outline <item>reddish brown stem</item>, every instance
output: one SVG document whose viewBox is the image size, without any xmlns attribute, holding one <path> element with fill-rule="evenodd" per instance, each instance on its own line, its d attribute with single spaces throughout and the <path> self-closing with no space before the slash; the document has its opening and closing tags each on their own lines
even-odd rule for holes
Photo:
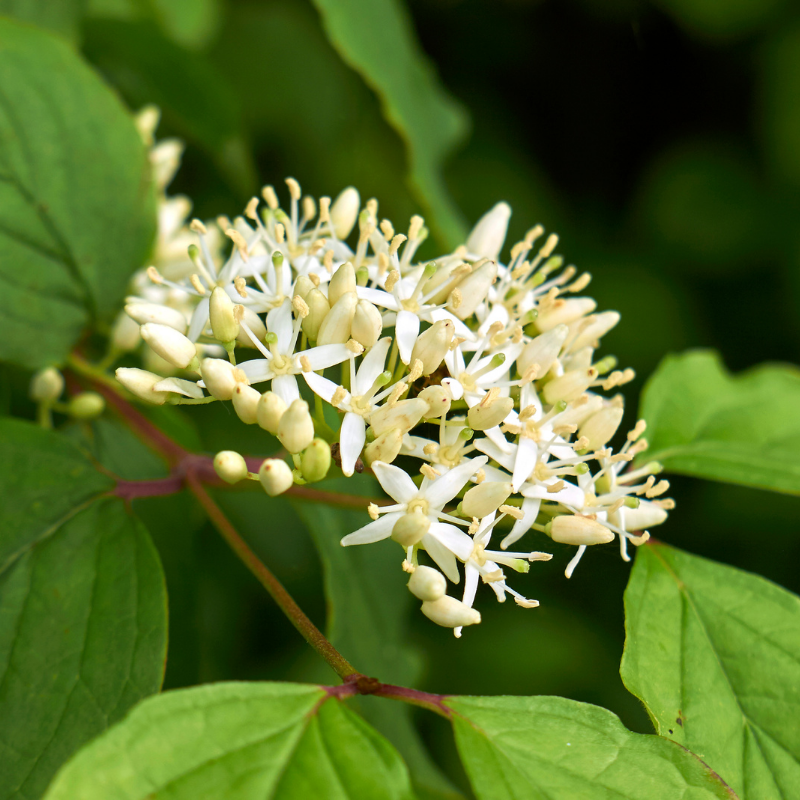
<svg viewBox="0 0 800 800">
<path fill-rule="evenodd" d="M 446 696 L 380 682 L 379 680 L 357 673 L 348 677 L 341 686 L 327 686 L 323 687 L 329 695 L 342 699 L 356 695 L 371 695 L 398 700 L 424 708 L 447 718 L 451 718 L 452 712 L 444 703 Z"/>
</svg>

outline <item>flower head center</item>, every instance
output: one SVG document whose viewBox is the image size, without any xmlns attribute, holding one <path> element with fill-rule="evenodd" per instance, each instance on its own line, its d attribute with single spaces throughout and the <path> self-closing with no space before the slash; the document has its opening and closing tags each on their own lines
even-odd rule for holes
<svg viewBox="0 0 800 800">
<path fill-rule="evenodd" d="M 423 514 L 427 515 L 429 512 L 429 503 L 424 497 L 418 497 L 411 500 L 407 505 L 407 513 L 418 511 Z"/>
</svg>

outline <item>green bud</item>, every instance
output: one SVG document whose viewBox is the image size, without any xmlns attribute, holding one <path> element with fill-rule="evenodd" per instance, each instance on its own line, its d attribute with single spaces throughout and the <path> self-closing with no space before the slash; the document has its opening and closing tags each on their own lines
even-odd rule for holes
<svg viewBox="0 0 800 800">
<path fill-rule="evenodd" d="M 575 466 L 576 474 L 581 475 L 586 474 L 590 471 L 588 466 L 585 462 L 581 462 Z"/>
<path fill-rule="evenodd" d="M 616 357 L 612 355 L 608 355 L 593 365 L 597 370 L 599 375 L 603 375 L 616 368 L 618 361 Z"/>
<path fill-rule="evenodd" d="M 356 273 L 356 281 L 358 286 L 363 287 L 367 285 L 369 278 L 369 273 L 366 267 L 360 267 Z"/>
<path fill-rule="evenodd" d="M 302 476 L 308 483 L 320 481 L 325 478 L 329 470 L 331 463 L 331 452 L 330 445 L 321 438 L 314 438 L 311 444 L 302 452 L 301 459 L 301 470 Z"/>
<path fill-rule="evenodd" d="M 272 255 L 272 262 L 275 268 L 278 269 L 282 266 L 284 259 L 283 253 L 279 250 L 275 250 Z"/>
<path fill-rule="evenodd" d="M 272 332 L 268 332 L 265 337 L 265 343 L 269 345 L 278 343 L 278 337 L 276 333 Z"/>
<path fill-rule="evenodd" d="M 506 359 L 506 355 L 502 353 L 498 353 L 491 359 L 490 364 L 491 368 L 495 369 L 503 365 Z"/>
<path fill-rule="evenodd" d="M 638 508 L 640 504 L 640 501 L 638 497 L 629 497 L 631 496 L 625 498 L 624 504 L 627 508 L 634 509 Z"/>
<path fill-rule="evenodd" d="M 430 263 L 426 265 L 423 271 L 423 279 L 427 280 L 434 276 L 438 269 L 438 265 L 434 262 L 430 262 Z"/>
<path fill-rule="evenodd" d="M 30 395 L 32 399 L 38 402 L 52 402 L 58 400 L 64 388 L 64 381 L 63 377 L 59 371 L 51 366 L 36 373 L 31 380 L 30 389 Z"/>
<path fill-rule="evenodd" d="M 84 420 L 91 420 L 101 415 L 105 408 L 105 401 L 103 397 L 95 392 L 83 392 L 71 398 L 68 404 L 68 414 L 74 418 Z"/>
</svg>

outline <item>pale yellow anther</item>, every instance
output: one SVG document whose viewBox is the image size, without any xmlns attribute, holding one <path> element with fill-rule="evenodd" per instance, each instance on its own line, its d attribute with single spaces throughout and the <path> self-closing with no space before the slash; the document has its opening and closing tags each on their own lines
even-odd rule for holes
<svg viewBox="0 0 800 800">
<path fill-rule="evenodd" d="M 423 453 L 428 456 L 435 456 L 439 448 L 437 444 L 433 443 L 428 443 L 423 448 Z"/>
<path fill-rule="evenodd" d="M 373 521 L 377 520 L 379 517 L 379 507 L 374 503 L 370 503 L 367 508 L 369 515 Z"/>
<path fill-rule="evenodd" d="M 536 414 L 538 410 L 536 404 L 529 404 L 520 411 L 518 417 L 521 422 L 524 422 L 530 419 Z"/>
<path fill-rule="evenodd" d="M 243 383 L 249 386 L 249 380 L 243 370 L 239 368 L 235 368 L 231 371 L 235 382 L 239 383 Z"/>
<path fill-rule="evenodd" d="M 524 385 L 529 383 L 536 379 L 539 375 L 540 367 L 538 364 L 534 363 L 529 367 L 523 375 L 520 382 Z"/>
<path fill-rule="evenodd" d="M 548 258 L 558 244 L 559 238 L 557 234 L 553 233 L 547 239 L 539 254 L 543 258 Z"/>
<path fill-rule="evenodd" d="M 526 233 L 525 237 L 525 241 L 532 245 L 535 240 L 541 236 L 544 232 L 544 228 L 540 225 L 536 225 Z"/>
<path fill-rule="evenodd" d="M 568 288 L 563 288 L 564 284 L 568 283 L 577 272 L 577 269 L 573 265 L 569 265 L 571 266 L 566 267 L 558 278 L 558 285 L 562 287 L 561 291 L 562 293 L 568 291 Z"/>
<path fill-rule="evenodd" d="M 527 260 L 523 260 L 512 272 L 512 278 L 517 280 L 527 275 L 531 268 L 531 263 Z"/>
<path fill-rule="evenodd" d="M 511 260 L 512 262 L 518 258 L 521 255 L 531 249 L 531 245 L 527 241 L 522 241 L 516 243 L 511 250 Z"/>
<path fill-rule="evenodd" d="M 275 239 L 278 244 L 283 244 L 285 241 L 285 228 L 283 224 L 279 222 L 275 224 L 274 229 Z"/>
<path fill-rule="evenodd" d="M 431 466 L 427 464 L 423 464 L 420 469 L 420 472 L 422 475 L 430 480 L 434 480 L 441 475 Z"/>
<path fill-rule="evenodd" d="M 221 231 L 225 231 L 232 227 L 232 223 L 229 217 L 225 215 L 219 215 L 216 219 L 216 223 Z"/>
<path fill-rule="evenodd" d="M 309 273 L 309 275 L 308 276 L 315 288 L 318 288 L 320 284 L 320 280 L 319 276 L 315 273 Z"/>
<path fill-rule="evenodd" d="M 346 346 L 348 350 L 356 355 L 362 355 L 365 349 L 363 345 L 362 345 L 354 339 L 351 338 L 346 342 Z"/>
<path fill-rule="evenodd" d="M 543 463 L 540 460 L 536 465 L 534 469 L 533 474 L 536 479 L 540 481 L 545 481 L 551 477 L 552 477 L 552 471 Z"/>
<path fill-rule="evenodd" d="M 377 217 L 378 209 L 378 202 L 376 198 L 369 198 L 366 203 L 366 208 L 370 216 L 374 219 Z"/>
<path fill-rule="evenodd" d="M 653 503 L 659 507 L 665 510 L 671 510 L 675 508 L 676 504 L 673 498 L 665 498 L 658 500 L 653 500 Z"/>
<path fill-rule="evenodd" d="M 259 198 L 253 196 L 248 203 L 245 209 L 245 215 L 250 219 L 256 221 L 258 220 L 258 215 L 257 210 L 259 202 Z"/>
<path fill-rule="evenodd" d="M 149 266 L 146 271 L 147 276 L 153 283 L 158 285 L 162 284 L 164 280 L 155 266 Z"/>
<path fill-rule="evenodd" d="M 466 341 L 466 337 L 454 337 L 450 343 L 449 348 L 450 351 L 454 351 L 459 345 Z"/>
<path fill-rule="evenodd" d="M 547 293 L 538 300 L 538 306 L 540 312 L 555 310 L 563 307 L 566 302 L 562 299 L 558 299 L 559 289 L 558 287 L 552 287 Z"/>
<path fill-rule="evenodd" d="M 383 219 L 380 224 L 380 229 L 384 236 L 387 242 L 391 240 L 394 235 L 394 229 L 392 223 L 387 219 Z"/>
<path fill-rule="evenodd" d="M 419 235 L 424 225 L 424 219 L 418 215 L 413 215 L 410 221 L 408 236 L 410 240 L 415 240 Z"/>
<path fill-rule="evenodd" d="M 646 531 L 639 536 L 629 536 L 628 538 L 630 542 L 636 546 L 640 546 L 650 540 L 650 533 Z"/>
<path fill-rule="evenodd" d="M 285 182 L 289 190 L 291 199 L 296 201 L 300 200 L 301 196 L 301 188 L 299 184 L 296 179 L 290 177 L 285 179 Z"/>
<path fill-rule="evenodd" d="M 553 432 L 557 435 L 564 436 L 569 435 L 577 431 L 577 425 L 571 423 L 569 424 L 565 424 L 553 427 Z"/>
<path fill-rule="evenodd" d="M 647 439 L 641 438 L 628 450 L 634 456 L 648 449 L 649 443 Z"/>
<path fill-rule="evenodd" d="M 467 263 L 463 263 L 452 271 L 450 275 L 451 279 L 458 280 L 470 274 L 473 270 L 473 266 Z"/>
<path fill-rule="evenodd" d="M 392 269 L 387 276 L 385 284 L 385 288 L 387 292 L 391 292 L 399 280 L 400 278 L 400 274 L 398 270 Z"/>
<path fill-rule="evenodd" d="M 244 318 L 245 310 L 243 305 L 239 304 L 234 304 L 232 311 L 233 317 L 236 322 L 241 323 Z"/>
<path fill-rule="evenodd" d="M 403 381 L 397 383 L 394 388 L 387 401 L 387 406 L 391 408 L 398 402 L 400 398 L 408 389 L 408 385 Z"/>
<path fill-rule="evenodd" d="M 587 436 L 582 436 L 575 442 L 574 446 L 576 450 L 587 450 L 590 445 L 590 441 Z"/>
<path fill-rule="evenodd" d="M 407 560 L 404 560 L 401 565 L 404 572 L 412 574 L 416 571 L 416 566 L 411 562 Z"/>
<path fill-rule="evenodd" d="M 474 478 L 476 484 L 480 485 L 486 478 L 485 469 L 479 469 Z"/>
<path fill-rule="evenodd" d="M 262 195 L 267 204 L 270 209 L 275 210 L 279 209 L 279 202 L 273 187 L 271 185 L 267 185 L 262 188 Z"/>
<path fill-rule="evenodd" d="M 192 285 L 195 289 L 200 295 L 205 295 L 206 291 L 205 287 L 200 280 L 199 276 L 194 272 L 190 277 L 190 281 Z"/>
<path fill-rule="evenodd" d="M 304 197 L 302 202 L 303 216 L 308 221 L 313 220 L 316 215 L 316 204 L 314 200 L 311 196 Z"/>
<path fill-rule="evenodd" d="M 649 499 L 660 495 L 665 493 L 669 489 L 670 485 L 667 480 L 662 480 L 657 483 L 651 488 L 645 492 L 645 496 Z"/>
<path fill-rule="evenodd" d="M 190 224 L 190 228 L 193 232 L 205 235 L 207 232 L 207 228 L 201 220 L 197 219 L 193 219 Z"/>
<path fill-rule="evenodd" d="M 502 513 L 506 514 L 518 520 L 522 519 L 524 517 L 524 513 L 521 508 L 514 506 L 504 504 L 500 506 L 498 510 Z"/>
<path fill-rule="evenodd" d="M 474 536 L 478 532 L 480 525 L 480 521 L 477 517 L 473 517 L 467 531 L 469 535 Z"/>
<path fill-rule="evenodd" d="M 323 264 L 326 269 L 329 273 L 333 273 L 333 265 L 334 255 L 333 250 L 328 250 L 325 254 L 323 258 Z"/>
<path fill-rule="evenodd" d="M 520 325 L 516 325 L 513 331 L 511 338 L 514 344 L 519 344 L 523 339 L 524 333 L 523 329 Z"/>
<path fill-rule="evenodd" d="M 242 298 L 246 298 L 248 296 L 247 289 L 247 285 L 245 279 L 241 276 L 236 276 L 234 280 L 234 287 L 237 292 Z"/>
<path fill-rule="evenodd" d="M 609 460 L 612 463 L 616 463 L 624 461 L 628 462 L 633 460 L 634 456 L 632 453 L 629 452 L 625 453 L 619 453 L 615 455 L 610 457 Z"/>
<path fill-rule="evenodd" d="M 407 378 L 408 383 L 412 383 L 422 376 L 423 370 L 423 362 L 419 359 L 415 359 L 413 363 L 409 374 Z"/>
<path fill-rule="evenodd" d="M 395 256 L 400 246 L 406 241 L 408 237 L 403 234 L 397 234 L 392 238 L 389 250 L 389 256 Z"/>
<path fill-rule="evenodd" d="M 487 332 L 487 337 L 491 338 L 495 336 L 504 330 L 504 326 L 502 322 L 496 321 L 490 327 Z"/>
<path fill-rule="evenodd" d="M 565 287 L 564 291 L 573 293 L 582 291 L 590 284 L 592 277 L 590 273 L 584 273 L 569 286 Z"/>
<path fill-rule="evenodd" d="M 640 496 L 651 490 L 656 480 L 654 476 L 650 475 L 642 486 L 641 486 L 636 490 L 636 494 Z"/>
<path fill-rule="evenodd" d="M 231 240 L 238 251 L 244 260 L 248 261 L 247 244 L 243 236 L 238 231 L 233 228 L 229 228 L 224 232 Z"/>
<path fill-rule="evenodd" d="M 511 423 L 504 423 L 501 427 L 501 432 L 510 434 L 514 436 L 520 435 L 527 432 L 519 425 Z M 531 435 L 526 438 L 533 438 Z"/>
<path fill-rule="evenodd" d="M 390 266 L 390 261 L 388 255 L 382 252 L 378 254 L 378 272 L 381 277 L 386 273 Z"/>
<path fill-rule="evenodd" d="M 339 406 L 347 397 L 347 392 L 342 386 L 338 386 L 334 392 L 331 399 L 331 404 L 335 407 Z"/>
<path fill-rule="evenodd" d="M 330 221 L 330 211 L 331 197 L 324 196 L 319 198 L 319 218 L 321 223 L 325 223 Z"/>
<path fill-rule="evenodd" d="M 612 514 L 619 510 L 623 506 L 625 501 L 624 498 L 618 498 L 607 510 L 607 514 Z"/>
<path fill-rule="evenodd" d="M 463 298 L 461 291 L 455 287 L 449 296 L 448 303 L 454 310 L 459 308 L 462 304 Z"/>
<path fill-rule="evenodd" d="M 634 442 L 645 432 L 647 425 L 645 419 L 639 419 L 633 429 L 627 434 L 627 439 L 632 442 Z"/>
<path fill-rule="evenodd" d="M 548 493 L 554 494 L 559 492 L 565 487 L 565 483 L 563 480 L 559 480 L 554 483 L 546 487 Z"/>
<path fill-rule="evenodd" d="M 491 387 L 484 396 L 481 400 L 479 404 L 482 407 L 486 407 L 492 404 L 495 400 L 500 394 L 500 387 Z"/>
<path fill-rule="evenodd" d="M 309 373 L 313 371 L 311 363 L 307 356 L 303 355 L 300 358 L 300 362 L 302 369 L 304 373 Z"/>
<path fill-rule="evenodd" d="M 302 319 L 305 319 L 309 315 L 310 311 L 309 307 L 305 300 L 298 295 L 295 295 L 292 300 L 292 305 L 296 315 Z"/>
</svg>

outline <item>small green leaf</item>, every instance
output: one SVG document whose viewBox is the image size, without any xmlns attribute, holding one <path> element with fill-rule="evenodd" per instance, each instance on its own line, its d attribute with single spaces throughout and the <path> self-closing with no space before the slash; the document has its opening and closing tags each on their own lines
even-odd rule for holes
<svg viewBox="0 0 800 800">
<path fill-rule="evenodd" d="M 627 641 L 620 673 L 628 689 L 644 702 L 659 732 L 692 750 L 723 776 L 745 800 L 800 796 L 800 644 L 800 598 L 760 577 L 692 555 L 653 541 L 639 549 L 625 597 Z"/>
<path fill-rule="evenodd" d="M 667 471 L 789 493 L 800 493 L 800 371 L 790 367 L 765 365 L 738 376 L 730 376 L 716 354 L 704 350 L 666 358 L 645 387 L 640 415 L 648 422 L 647 437 L 651 446 L 640 460 L 662 462 Z"/>
<path fill-rule="evenodd" d="M 61 38 L 25 24 L 0 18 L 0 72 L 3 76 L 0 112 L 0 358 L 31 368 L 63 360 L 89 321 L 109 320 L 125 291 L 130 274 L 143 263 L 154 238 L 155 208 L 147 155 L 132 120 L 115 96 Z"/>
<path fill-rule="evenodd" d="M 557 697 L 455 697 L 444 701 L 454 711 L 453 722 L 459 753 L 479 800 L 637 800 L 730 800 L 736 796 L 708 767 L 686 750 L 663 738 L 629 732 L 614 714 L 602 708 Z"/>
<path fill-rule="evenodd" d="M 84 0 L 59 0 L 55 3 L 50 0 L 0 0 L 0 15 L 11 17 L 57 32 L 72 42 L 76 42 L 79 37 L 79 26 Z"/>
<path fill-rule="evenodd" d="M 58 775 L 46 796 L 48 800 L 194 800 L 203 797 L 237 800 L 332 798 L 362 800 L 411 800 L 412 795 L 406 770 L 395 749 L 339 700 L 329 699 L 325 690 L 317 686 L 280 683 L 224 683 L 165 693 L 140 704 L 126 719 L 82 750 Z"/>
<path fill-rule="evenodd" d="M 330 40 L 341 56 L 381 98 L 386 118 L 406 142 L 410 165 L 410 183 L 429 216 L 428 223 L 446 245 L 455 246 L 465 241 L 466 232 L 457 209 L 449 195 L 442 176 L 442 163 L 467 132 L 466 114 L 440 84 L 433 68 L 422 51 L 407 12 L 398 0 L 314 0 Z"/>
<path fill-rule="evenodd" d="M 162 679 L 166 644 L 166 599 L 162 569 L 148 533 L 119 500 L 99 495 L 113 486 L 112 480 L 96 472 L 79 450 L 60 435 L 18 420 L 4 419 L 0 423 L 3 459 L 0 465 L 0 716 L 3 734 L 0 738 L 0 800 L 30 800 L 41 795 L 58 767 L 83 744 L 119 718 L 141 698 L 158 691 Z"/>
</svg>

